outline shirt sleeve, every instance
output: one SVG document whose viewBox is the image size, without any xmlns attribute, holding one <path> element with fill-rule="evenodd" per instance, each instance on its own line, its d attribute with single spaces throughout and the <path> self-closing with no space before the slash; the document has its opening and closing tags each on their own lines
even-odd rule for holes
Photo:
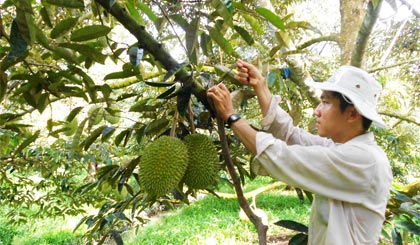
<svg viewBox="0 0 420 245">
<path fill-rule="evenodd" d="M 280 97 L 276 95 L 272 99 L 268 111 L 266 115 L 261 122 L 261 126 L 265 131 L 270 133 L 276 138 L 280 139 L 284 141 L 289 145 L 299 144 L 300 145 L 333 145 L 332 141 L 328 139 L 320 137 L 321 136 L 311 134 L 308 132 L 293 125 L 293 121 L 289 114 L 283 110 L 278 106 L 279 100 L 280 102 Z"/>
<path fill-rule="evenodd" d="M 348 145 L 344 144 L 330 147 L 326 147 L 317 145 L 311 146 L 289 145 L 267 133 L 263 132 L 257 132 L 257 153 L 252 164 L 252 170 L 259 175 L 269 175 L 290 185 L 310 191 L 314 193 L 335 199 L 354 203 L 361 202 L 363 197 L 362 193 L 369 191 L 370 186 L 376 166 L 375 161 L 366 145 Z"/>
</svg>

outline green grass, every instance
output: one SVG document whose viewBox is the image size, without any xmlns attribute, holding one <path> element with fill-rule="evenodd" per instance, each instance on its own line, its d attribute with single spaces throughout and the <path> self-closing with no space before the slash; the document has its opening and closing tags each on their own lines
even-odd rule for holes
<svg viewBox="0 0 420 245">
<path fill-rule="evenodd" d="M 57 232 L 46 232 L 35 236 L 21 237 L 14 239 L 14 240 L 12 244 L 31 245 L 35 245 L 33 244 L 40 245 L 73 245 L 80 244 L 80 243 L 79 239 L 75 236 L 75 234 L 70 231 L 59 231 Z"/>
<path fill-rule="evenodd" d="M 184 205 L 180 208 L 166 212 L 155 218 L 149 223 L 135 230 L 131 230 L 123 234 L 124 242 L 129 245 L 146 244 L 157 244 L 161 245 L 172 244 L 258 244 L 257 230 L 251 222 L 244 222 L 239 219 L 239 205 L 237 199 L 221 199 L 209 194 L 205 198 L 193 202 L 189 205 Z M 68 217 L 61 219 L 30 220 L 16 228 L 5 224 L 4 215 L 5 209 L 0 210 L 0 245 L 30 245 L 34 244 L 49 245 L 66 245 L 81 244 L 80 239 L 82 231 L 71 232 L 81 217 Z M 256 200 L 256 206 L 265 211 L 268 217 L 269 225 L 268 235 L 291 234 L 291 232 L 273 224 L 280 219 L 291 219 L 306 224 L 308 223 L 310 206 L 309 202 L 301 204 L 294 191 L 286 191 L 279 188 L 257 195 Z M 259 177 L 253 181 L 248 181 L 244 187 L 244 192 L 249 192 L 260 187 L 273 183 L 271 178 Z M 231 186 L 221 184 L 218 192 L 227 193 L 234 193 Z"/>
<path fill-rule="evenodd" d="M 15 226 L 6 223 L 4 216 L 7 209 L 4 208 L 0 210 L 0 245 L 72 245 L 81 244 L 80 239 L 82 232 L 80 231 L 73 233 L 73 228 L 82 217 L 77 217 L 55 218 L 57 219 L 49 218 L 36 220 L 30 219 L 25 223 Z"/>
<path fill-rule="evenodd" d="M 241 221 L 239 217 L 240 208 L 237 199 L 226 199 L 218 198 L 212 195 L 208 195 L 202 199 L 195 201 L 188 205 L 183 205 L 179 208 L 162 213 L 152 219 L 152 221 L 140 227 L 136 230 L 130 230 L 122 234 L 125 244 L 131 245 L 146 244 L 150 245 L 207 244 L 237 244 L 241 245 L 258 244 L 258 237 L 256 229 L 251 222 Z M 0 245 L 65 245 L 82 244 L 80 239 L 83 229 L 73 234 L 72 230 L 82 217 L 67 217 L 63 219 L 28 220 L 28 222 L 17 227 L 6 224 L 4 218 L 7 208 L 3 206 L 0 210 Z M 257 195 L 255 202 L 258 209 L 264 210 L 268 218 L 268 238 L 283 236 L 290 237 L 295 233 L 281 227 L 274 225 L 275 222 L 284 219 L 293 220 L 306 225 L 309 221 L 310 204 L 307 199 L 301 204 L 294 190 L 285 190 L 280 187 Z M 244 192 L 249 192 L 274 182 L 271 178 L 258 176 L 253 182 L 248 180 L 244 188 Z M 232 187 L 222 182 L 216 192 L 227 193 L 234 193 Z M 410 244 L 417 244 L 418 239 L 410 237 Z M 379 244 L 390 245 L 388 241 L 382 240 Z M 115 244 L 109 242 L 105 244 Z"/>
<path fill-rule="evenodd" d="M 175 244 L 253 244 L 258 243 L 257 231 L 251 222 L 244 222 L 239 219 L 239 205 L 237 199 L 222 199 L 212 196 L 208 196 L 203 199 L 177 210 L 166 213 L 162 217 L 139 229 L 139 232 L 129 241 L 126 239 L 127 244 L 131 245 L 140 244 Z M 291 234 L 291 232 L 273 224 L 275 222 L 282 219 L 289 219 L 297 221 L 304 224 L 308 224 L 310 205 L 308 202 L 301 204 L 294 191 L 271 190 L 265 193 L 258 195 L 256 199 L 256 206 L 265 211 L 268 217 L 269 225 L 268 235 Z M 261 178 L 256 181 L 251 182 L 244 187 L 245 191 L 247 192 L 271 182 L 265 178 Z M 225 186 L 220 189 L 225 191 Z"/>
<path fill-rule="evenodd" d="M 18 234 L 18 231 L 13 227 L 0 223 L 0 245 L 9 245 L 12 243 L 14 236 Z"/>
</svg>

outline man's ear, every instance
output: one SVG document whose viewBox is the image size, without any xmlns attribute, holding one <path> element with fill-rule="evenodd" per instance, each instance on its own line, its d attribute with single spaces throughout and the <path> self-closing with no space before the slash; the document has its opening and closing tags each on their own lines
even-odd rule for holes
<svg viewBox="0 0 420 245">
<path fill-rule="evenodd" d="M 358 112 L 354 106 L 351 106 L 347 107 L 347 118 L 348 122 L 352 122 L 360 120 L 362 120 L 362 115 Z"/>
</svg>

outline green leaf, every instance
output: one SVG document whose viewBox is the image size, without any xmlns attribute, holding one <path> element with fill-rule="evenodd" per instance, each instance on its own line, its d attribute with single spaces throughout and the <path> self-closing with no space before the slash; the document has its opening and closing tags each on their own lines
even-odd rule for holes
<svg viewBox="0 0 420 245">
<path fill-rule="evenodd" d="M 104 128 L 102 132 L 102 136 L 101 141 L 103 142 L 107 141 L 110 137 L 115 132 L 116 128 L 115 126 L 112 126 Z"/>
<path fill-rule="evenodd" d="M 57 47 L 53 48 L 53 55 L 55 55 L 56 57 L 53 56 L 53 58 L 60 59 L 58 58 L 62 58 L 71 63 L 78 64 L 80 63 L 77 58 L 77 57 L 73 51 L 69 49 L 60 47 Z"/>
<path fill-rule="evenodd" d="M 171 87 L 163 93 L 156 97 L 159 99 L 164 99 L 170 95 L 175 91 L 176 87 L 177 86 L 173 86 Z"/>
<path fill-rule="evenodd" d="M 216 10 L 216 11 L 224 20 L 229 26 L 233 27 L 233 21 L 232 16 L 233 8 L 232 4 L 230 0 L 222 2 L 221 0 L 212 0 L 211 3 L 211 4 Z"/>
<path fill-rule="evenodd" d="M 64 35 L 70 31 L 78 22 L 78 18 L 67 18 L 58 23 L 52 30 L 50 34 L 50 37 L 54 39 L 55 39 Z"/>
<path fill-rule="evenodd" d="M 237 33 L 246 41 L 248 45 L 252 45 L 254 44 L 254 40 L 252 36 L 243 28 L 239 26 L 236 26 L 235 24 L 234 28 Z"/>
<path fill-rule="evenodd" d="M 90 58 L 95 61 L 101 64 L 104 64 L 106 59 L 106 56 L 96 49 L 90 46 L 85 44 L 69 43 L 62 43 L 58 45 L 61 47 L 68 48 L 78 52 L 83 55 Z"/>
<path fill-rule="evenodd" d="M 85 88 L 89 95 L 92 101 L 92 102 L 96 102 L 97 96 L 96 90 L 95 88 L 95 84 L 93 80 L 89 75 L 79 68 L 75 67 L 71 68 L 74 70 L 76 74 L 78 74 L 83 78 L 83 82 L 85 86 Z"/>
<path fill-rule="evenodd" d="M 392 231 L 392 241 L 393 245 L 403 245 L 403 242 L 401 234 L 397 229 L 398 228 L 393 228 Z"/>
<path fill-rule="evenodd" d="M 40 13 L 41 17 L 45 24 L 47 24 L 47 26 L 51 28 L 53 27 L 49 13 L 49 9 L 45 7 L 43 7 L 42 9 L 41 7 Z"/>
<path fill-rule="evenodd" d="M 138 73 L 136 72 L 131 71 L 133 70 L 129 70 L 127 71 L 122 71 L 110 73 L 105 76 L 104 79 L 105 80 L 119 79 L 132 77 L 138 75 Z"/>
<path fill-rule="evenodd" d="M 54 5 L 62 7 L 73 8 L 83 9 L 84 7 L 84 1 L 82 0 L 46 0 L 46 2 L 51 4 Z"/>
<path fill-rule="evenodd" d="M 86 117 L 84 120 L 80 122 L 77 129 L 72 141 L 71 148 L 74 151 L 79 149 L 79 145 L 80 139 L 86 124 L 88 120 Z"/>
<path fill-rule="evenodd" d="M 129 130 L 127 129 L 128 130 L 124 130 L 119 133 L 121 134 L 118 134 L 115 138 L 114 142 L 116 146 L 119 146 L 121 142 L 124 138 L 129 136 Z"/>
<path fill-rule="evenodd" d="M 209 31 L 210 36 L 220 47 L 226 54 L 238 57 L 230 43 L 224 38 L 223 34 L 214 28 L 209 26 L 207 26 L 207 30 Z"/>
<path fill-rule="evenodd" d="M 101 25 L 90 25 L 92 26 L 87 26 L 83 28 L 74 31 L 71 35 L 71 41 L 73 41 L 77 42 L 90 40 L 104 36 L 106 36 L 111 30 L 111 28 L 107 26 Z"/>
<path fill-rule="evenodd" d="M 186 45 L 189 59 L 192 64 L 197 64 L 197 60 L 198 40 L 197 40 L 199 28 L 199 18 L 194 18 L 189 25 L 188 30 L 185 35 L 186 35 Z"/>
<path fill-rule="evenodd" d="M 167 72 L 164 77 L 162 83 L 163 83 L 180 71 L 180 70 L 188 64 L 188 62 L 185 62 L 178 64 Z"/>
<path fill-rule="evenodd" d="M 89 215 L 91 216 L 86 216 L 84 217 L 78 222 L 73 230 L 74 233 L 85 221 L 86 223 L 86 220 L 91 218 L 95 215 Z M 93 183 L 89 183 L 85 185 L 85 186 L 89 187 L 86 189 L 91 189 L 93 187 Z"/>
<path fill-rule="evenodd" d="M 33 135 L 28 138 L 23 142 L 18 147 L 14 152 L 14 156 L 15 155 L 19 154 L 22 150 L 35 141 L 38 137 L 40 133 L 40 130 L 39 130 L 37 131 L 33 134 Z"/>
<path fill-rule="evenodd" d="M 131 17 L 135 19 L 137 23 L 141 25 L 145 25 L 145 22 L 139 12 L 136 8 L 134 4 L 134 1 L 126 1 L 126 8 L 131 16 Z"/>
<path fill-rule="evenodd" d="M 175 84 L 175 82 L 159 82 L 145 81 L 146 84 L 153 87 L 167 87 L 171 86 Z"/>
<path fill-rule="evenodd" d="M 177 14 L 169 16 L 170 18 L 171 19 L 177 23 L 184 31 L 188 31 L 189 26 L 188 22 L 180 15 Z"/>
<path fill-rule="evenodd" d="M 405 215 L 400 215 L 396 221 L 396 225 L 404 230 L 408 231 L 413 234 L 419 236 L 420 236 L 420 225 L 416 224 L 411 218 Z"/>
<path fill-rule="evenodd" d="M 290 21 L 289 23 L 288 21 L 285 27 L 287 29 L 304 28 L 310 28 L 311 26 L 311 24 L 309 22 L 305 21 Z"/>
<path fill-rule="evenodd" d="M 34 24 L 33 14 L 32 7 L 29 1 L 18 1 L 16 4 L 16 20 L 18 24 L 20 33 L 26 42 L 30 45 L 32 44 L 35 39 L 36 27 Z"/>
<path fill-rule="evenodd" d="M 167 129 L 166 128 L 170 122 L 168 119 L 164 118 L 160 118 L 156 120 L 155 120 L 148 124 L 145 130 L 145 134 L 150 135 L 154 134 L 155 135 L 159 135 L 163 129 Z"/>
<path fill-rule="evenodd" d="M 138 112 L 150 111 L 152 112 L 156 111 L 157 107 L 156 106 L 148 105 L 141 103 L 136 103 L 136 104 L 130 107 L 129 111 Z"/>
<path fill-rule="evenodd" d="M 269 72 L 267 76 L 267 84 L 270 89 L 275 83 L 277 79 L 277 73 L 275 72 Z"/>
<path fill-rule="evenodd" d="M 102 84 L 104 85 L 99 86 L 100 88 L 101 93 L 102 91 L 103 96 L 107 101 L 110 96 L 112 92 L 112 88 L 107 84 Z"/>
<path fill-rule="evenodd" d="M 41 30 L 37 28 L 36 35 L 36 39 L 38 42 L 40 44 L 45 48 L 49 50 L 51 49 L 50 42 Z"/>
<path fill-rule="evenodd" d="M 394 198 L 397 200 L 404 202 L 410 202 L 412 201 L 410 197 L 407 196 L 401 192 L 397 190 L 392 190 L 392 191 L 394 194 Z"/>
<path fill-rule="evenodd" d="M 279 29 L 284 30 L 285 28 L 285 26 L 281 18 L 279 17 L 274 13 L 268 9 L 266 8 L 258 7 L 260 8 L 256 8 L 256 12 L 266 19 L 267 20 L 272 24 Z"/>
<path fill-rule="evenodd" d="M 7 58 L 11 60 L 26 56 L 28 53 L 28 44 L 27 44 L 19 30 L 19 28 L 16 20 L 15 18 L 12 22 L 10 37 L 10 51 L 7 57 Z"/>
<path fill-rule="evenodd" d="M 308 232 L 308 228 L 307 226 L 292 220 L 281 220 L 276 222 L 273 224 L 289 229 L 296 231 L 307 233 Z"/>
<path fill-rule="evenodd" d="M 0 69 L 0 101 L 1 103 L 4 98 L 6 94 L 7 88 L 7 78 L 6 74 L 2 71 Z"/>
<path fill-rule="evenodd" d="M 273 57 L 283 46 L 284 45 L 278 45 L 274 47 L 270 50 L 269 54 L 269 57 Z"/>
<path fill-rule="evenodd" d="M 210 55 L 212 51 L 212 42 L 210 37 L 204 32 L 200 35 L 200 46 L 202 51 L 204 55 L 209 56 L 211 56 Z"/>
<path fill-rule="evenodd" d="M 252 30 L 255 31 L 258 35 L 262 35 L 263 33 L 263 29 L 260 23 L 257 19 L 250 15 L 246 14 L 242 14 L 242 16 L 245 20 L 251 27 Z"/>
<path fill-rule="evenodd" d="M 280 31 L 275 32 L 275 35 L 280 44 L 281 44 L 285 47 L 289 48 L 291 43 L 291 39 L 288 33 L 285 31 L 280 30 Z"/>
<path fill-rule="evenodd" d="M 76 116 L 83 108 L 84 107 L 77 107 L 75 108 L 70 112 L 66 118 L 67 123 L 68 122 L 71 122 Z"/>
<path fill-rule="evenodd" d="M 187 113 L 190 100 L 192 94 L 192 90 L 188 88 L 182 90 L 182 93 L 179 94 L 177 98 L 177 109 L 178 111 L 181 116 L 185 116 Z"/>
<path fill-rule="evenodd" d="M 303 233 L 299 233 L 295 235 L 290 239 L 290 240 L 288 244 L 291 245 L 300 245 L 307 244 L 308 240 L 308 235 Z"/>
<path fill-rule="evenodd" d="M 151 21 L 157 26 L 158 18 L 155 14 L 153 10 L 147 5 L 141 1 L 137 1 L 137 4 L 136 4 L 139 9 L 143 11 L 142 12 L 146 14 Z"/>
<path fill-rule="evenodd" d="M 91 134 L 81 143 L 84 144 L 84 150 L 87 150 L 93 143 L 102 133 L 105 128 L 107 128 L 107 126 L 105 125 L 103 125 L 97 128 L 93 131 L 92 130 Z"/>
<path fill-rule="evenodd" d="M 48 105 L 49 103 L 49 94 L 47 93 L 42 93 L 37 101 L 36 108 L 40 113 L 42 113 Z"/>
</svg>

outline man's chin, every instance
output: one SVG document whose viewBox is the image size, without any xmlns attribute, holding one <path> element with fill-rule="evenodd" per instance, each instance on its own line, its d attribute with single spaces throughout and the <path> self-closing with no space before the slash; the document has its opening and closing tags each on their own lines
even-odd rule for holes
<svg viewBox="0 0 420 245">
<path fill-rule="evenodd" d="M 318 130 L 317 133 L 320 137 L 327 137 L 327 135 L 323 132 Z"/>
</svg>

